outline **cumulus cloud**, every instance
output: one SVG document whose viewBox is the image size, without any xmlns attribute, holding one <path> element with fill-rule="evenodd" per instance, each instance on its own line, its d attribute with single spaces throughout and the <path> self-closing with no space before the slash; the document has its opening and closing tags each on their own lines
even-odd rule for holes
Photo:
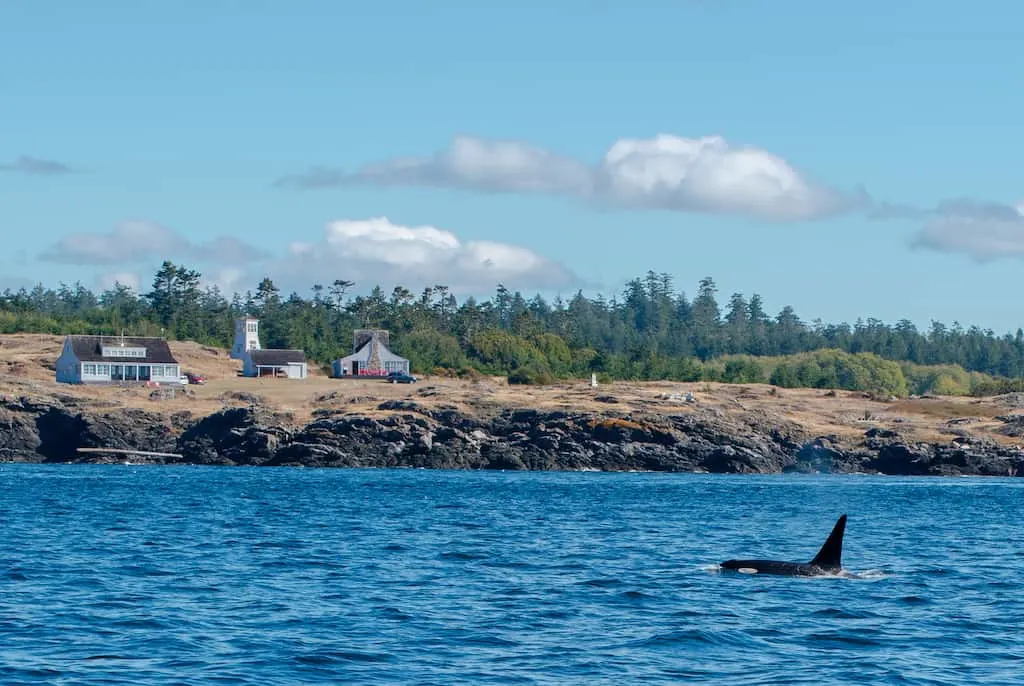
<svg viewBox="0 0 1024 686">
<path fill-rule="evenodd" d="M 147 270 L 162 259 L 179 260 L 187 264 L 202 262 L 201 287 L 217 287 L 226 295 L 251 289 L 267 275 L 285 292 L 307 292 L 316 283 L 328 284 L 337 279 L 354 280 L 360 287 L 402 285 L 412 288 L 444 283 L 455 293 L 474 294 L 489 292 L 501 282 L 510 288 L 549 290 L 587 285 L 567 268 L 523 246 L 503 242 L 463 240 L 451 231 L 428 225 L 407 226 L 391 222 L 386 216 L 364 219 L 341 219 L 328 223 L 320 236 L 310 240 L 296 240 L 272 253 L 261 251 L 234 237 L 224 236 L 202 243 L 194 243 L 165 226 L 149 221 L 125 221 L 105 233 L 81 233 L 64 236 L 40 255 L 41 260 L 73 265 L 106 267 L 95 279 L 95 286 L 105 290 L 118 282 L 136 289 L 147 287 Z"/>
<path fill-rule="evenodd" d="M 734 145 L 717 135 L 693 139 L 664 134 L 648 139 L 622 139 L 613 144 L 597 164 L 589 164 L 517 141 L 490 141 L 467 136 L 456 137 L 448 148 L 428 157 L 402 157 L 371 164 L 351 173 L 319 166 L 302 173 L 284 176 L 275 183 L 282 188 L 317 189 L 359 184 L 437 186 L 492 192 L 539 193 L 568 196 L 603 205 L 647 209 L 734 214 L 779 221 L 813 219 L 862 208 L 869 202 L 865 193 L 845 193 L 813 180 L 777 156 L 760 148 Z"/>
<path fill-rule="evenodd" d="M 220 290 L 222 294 L 232 294 L 244 289 L 245 285 L 244 282 L 246 274 L 245 270 L 239 267 L 225 267 L 208 271 L 202 273 L 200 280 L 200 286 L 203 288 L 215 287 Z"/>
<path fill-rule="evenodd" d="M 106 290 L 113 289 L 116 285 L 126 286 L 130 288 L 138 294 L 141 282 L 139 275 L 132 272 L 120 271 L 101 274 L 96 279 L 96 284 L 100 290 Z"/>
<path fill-rule="evenodd" d="M 40 260 L 75 265 L 112 265 L 154 260 L 179 259 L 230 264 L 242 263 L 266 257 L 264 252 L 234 237 L 222 236 L 205 243 L 193 243 L 175 231 L 157 223 L 148 221 L 124 221 L 105 233 L 78 233 L 65 235 L 40 255 Z"/>
<path fill-rule="evenodd" d="M 911 243 L 913 247 L 951 253 L 965 254 L 980 262 L 985 262 L 1004 257 L 1024 257 L 1024 204 L 1014 206 L 996 203 L 986 203 L 963 199 L 942 202 L 933 210 L 928 211 L 929 218 L 913 238 Z"/>
<path fill-rule="evenodd" d="M 307 289 L 315 282 L 328 283 L 340 278 L 366 283 L 401 284 L 409 287 L 438 284 L 448 285 L 454 292 L 468 293 L 492 290 L 500 282 L 509 287 L 554 289 L 581 284 L 580 279 L 568 269 L 522 246 L 492 241 L 463 241 L 450 231 L 427 225 L 408 226 L 392 223 L 386 216 L 360 220 L 339 220 L 328 223 L 320 242 L 293 242 L 286 257 L 271 262 L 262 269 L 274 279 L 286 283 L 300 282 Z"/>
<path fill-rule="evenodd" d="M 675 210 L 741 214 L 774 220 L 801 220 L 831 215 L 850 209 L 860 202 L 860 198 L 846 195 L 809 179 L 778 156 L 754 147 L 734 146 L 719 136 L 690 139 L 660 134 L 654 139 L 623 139 L 614 144 L 603 159 L 598 177 L 607 197 L 624 205 Z"/>
<path fill-rule="evenodd" d="M 0 163 L 0 170 L 14 172 L 18 172 L 30 175 L 38 175 L 53 176 L 73 173 L 75 170 L 67 164 L 56 161 L 43 159 L 25 155 L 21 155 L 11 163 Z"/>
</svg>

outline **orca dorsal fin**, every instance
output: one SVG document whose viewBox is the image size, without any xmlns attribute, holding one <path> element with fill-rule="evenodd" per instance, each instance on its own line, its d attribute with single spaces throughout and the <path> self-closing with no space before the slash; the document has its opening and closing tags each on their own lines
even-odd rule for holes
<svg viewBox="0 0 1024 686">
<path fill-rule="evenodd" d="M 824 568 L 829 568 L 840 569 L 841 565 L 842 549 L 847 515 L 843 514 L 838 519 L 832 531 L 815 557 L 809 564 Z"/>
</svg>

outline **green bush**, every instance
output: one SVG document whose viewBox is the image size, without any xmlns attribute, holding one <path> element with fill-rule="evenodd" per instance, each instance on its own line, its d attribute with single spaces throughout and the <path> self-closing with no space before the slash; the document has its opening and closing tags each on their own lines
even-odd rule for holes
<svg viewBox="0 0 1024 686">
<path fill-rule="evenodd" d="M 816 351 L 778 358 L 769 378 L 770 383 L 781 387 L 834 388 L 863 391 L 881 395 L 906 396 L 907 384 L 899 364 L 870 353 L 849 353 L 836 349 L 824 349 Z"/>
<path fill-rule="evenodd" d="M 507 380 L 510 385 L 546 385 L 554 383 L 555 379 L 548 368 L 538 363 L 530 363 L 516 369 L 508 375 Z"/>
<path fill-rule="evenodd" d="M 1016 379 L 997 378 L 989 377 L 988 379 L 980 380 L 971 387 L 970 395 L 977 397 L 1000 395 L 1013 392 L 1024 392 L 1024 381 Z"/>
<path fill-rule="evenodd" d="M 722 382 L 739 384 L 750 383 L 761 383 L 765 381 L 765 375 L 761 365 L 749 358 L 734 358 L 726 361 L 721 377 Z"/>
<path fill-rule="evenodd" d="M 485 373 L 506 373 L 532 363 L 547 366 L 545 357 L 531 342 L 508 332 L 497 329 L 489 329 L 477 333 L 470 338 L 469 354 Z"/>
</svg>

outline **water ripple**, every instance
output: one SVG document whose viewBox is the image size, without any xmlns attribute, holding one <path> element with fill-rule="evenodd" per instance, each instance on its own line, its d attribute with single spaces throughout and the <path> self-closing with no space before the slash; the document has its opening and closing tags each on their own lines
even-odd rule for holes
<svg viewBox="0 0 1024 686">
<path fill-rule="evenodd" d="M 364 683 L 369 684 L 669 684 L 712 681 L 718 684 L 896 684 L 1015 683 L 1024 657 L 1024 602 L 1017 593 L 1024 557 L 1015 543 L 1021 536 L 1020 480 L 857 477 L 519 473 L 168 467 L 0 465 L 0 683 L 168 684 Z M 844 560 L 852 573 L 823 580 L 724 574 L 716 564 L 729 557 L 768 556 L 798 560 L 810 558 L 840 511 L 850 513 Z"/>
</svg>

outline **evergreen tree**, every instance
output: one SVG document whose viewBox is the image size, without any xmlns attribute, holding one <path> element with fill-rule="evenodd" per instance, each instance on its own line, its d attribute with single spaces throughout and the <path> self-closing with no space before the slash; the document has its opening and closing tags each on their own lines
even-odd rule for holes
<svg viewBox="0 0 1024 686">
<path fill-rule="evenodd" d="M 993 393 L 1024 388 L 1024 329 L 999 335 L 981 327 L 933 322 L 921 331 L 905 318 L 890 325 L 869 316 L 851 323 L 804 322 L 791 306 L 783 306 L 776 317 L 767 316 L 761 295 L 731 294 L 723 313 L 717 301 L 718 288 L 711 276 L 699 280 L 693 299 L 675 289 L 671 276 L 651 271 L 628 282 L 618 297 L 586 296 L 580 290 L 567 299 L 527 295 L 499 284 L 491 299 L 457 298 L 445 284 L 432 284 L 417 296 L 403 285 L 374 286 L 353 297 L 354 282 L 336 278 L 330 285 L 313 284 L 307 298 L 291 292 L 285 299 L 272 279 L 263 277 L 253 290 L 226 295 L 214 286 L 202 288 L 200 272 L 165 260 L 154 275 L 150 290 L 141 295 L 125 284 L 115 284 L 97 295 L 79 283 L 5 291 L 0 296 L 0 332 L 23 332 L 161 335 L 227 347 L 232 343 L 234 319 L 243 314 L 259 316 L 264 346 L 302 348 L 315 361 L 323 363 L 350 351 L 353 329 L 367 326 L 389 328 L 397 351 L 409 356 L 417 370 L 447 369 L 507 374 L 523 369 L 518 379 L 588 376 L 593 372 L 619 379 L 720 380 L 747 383 L 768 380 L 779 385 L 868 389 L 878 393 L 921 392 Z M 896 367 L 881 365 L 880 361 L 899 363 Z"/>
</svg>

